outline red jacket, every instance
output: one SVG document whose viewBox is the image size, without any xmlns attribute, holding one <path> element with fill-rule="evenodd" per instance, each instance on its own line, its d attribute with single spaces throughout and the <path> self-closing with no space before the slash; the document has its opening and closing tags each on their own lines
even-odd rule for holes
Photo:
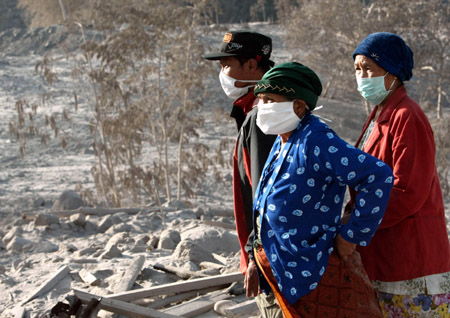
<svg viewBox="0 0 450 318">
<path fill-rule="evenodd" d="M 387 163 L 394 172 L 394 184 L 383 220 L 368 247 L 358 247 L 365 268 L 371 280 L 392 281 L 400 281 L 450 271 L 450 248 L 446 225 L 443 199 L 435 163 L 435 146 L 433 132 L 426 116 L 419 105 L 407 95 L 405 87 L 401 86 L 394 93 L 385 105 L 363 150 Z M 365 131 L 376 112 L 377 105 L 368 118 L 363 129 Z M 356 194 L 352 190 L 352 198 Z M 362 134 L 357 143 L 361 140 Z"/>
</svg>

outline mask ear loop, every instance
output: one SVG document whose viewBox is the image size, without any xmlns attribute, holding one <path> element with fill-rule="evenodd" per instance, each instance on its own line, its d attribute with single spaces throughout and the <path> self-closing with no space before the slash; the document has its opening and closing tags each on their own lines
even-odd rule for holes
<svg viewBox="0 0 450 318">
<path fill-rule="evenodd" d="M 316 116 L 323 120 L 328 122 L 332 122 L 332 120 L 321 116 L 316 114 L 314 115 Z M 325 106 L 321 105 L 319 106 L 318 106 L 313 110 L 310 112 L 312 113 L 323 108 Z M 309 107 L 307 105 L 307 107 L 309 111 Z"/>
<path fill-rule="evenodd" d="M 389 88 L 387 91 L 391 91 L 392 88 L 397 78 L 394 76 L 394 79 Z M 391 73 L 387 72 L 386 73 L 383 77 L 385 77 L 389 74 Z"/>
</svg>

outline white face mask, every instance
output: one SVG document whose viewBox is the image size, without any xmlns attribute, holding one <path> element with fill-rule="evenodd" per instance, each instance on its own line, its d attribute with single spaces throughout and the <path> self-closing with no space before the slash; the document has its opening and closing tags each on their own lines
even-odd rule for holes
<svg viewBox="0 0 450 318">
<path fill-rule="evenodd" d="M 258 110 L 256 122 L 258 126 L 264 134 L 271 135 L 277 135 L 286 133 L 294 130 L 298 125 L 301 119 L 295 114 L 293 106 L 294 106 L 294 102 L 292 101 L 276 103 L 269 103 L 263 104 L 261 99 L 258 104 Z"/>
<path fill-rule="evenodd" d="M 363 98 L 364 98 L 369 102 L 376 105 L 380 104 L 389 94 L 394 83 L 395 83 L 395 79 L 392 83 L 388 91 L 387 89 L 386 91 L 384 79 L 388 72 L 383 76 L 368 78 L 356 77 L 358 88 L 357 88 Z"/>
<path fill-rule="evenodd" d="M 235 84 L 237 81 L 240 82 L 244 82 L 255 83 L 259 81 L 255 80 L 237 80 L 227 75 L 222 71 L 221 70 L 219 76 L 220 82 L 224 91 L 227 96 L 235 100 L 244 95 L 247 93 L 249 88 L 256 85 L 251 85 L 244 87 L 236 87 Z"/>
</svg>

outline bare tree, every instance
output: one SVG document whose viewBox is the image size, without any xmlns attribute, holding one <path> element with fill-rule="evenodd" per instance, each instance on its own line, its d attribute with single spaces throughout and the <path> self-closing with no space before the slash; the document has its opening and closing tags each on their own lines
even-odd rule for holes
<svg viewBox="0 0 450 318">
<path fill-rule="evenodd" d="M 316 1 L 296 0 L 276 0 L 277 13 L 287 30 L 286 42 L 291 49 L 299 48 L 297 58 L 318 71 L 325 83 L 324 95 L 332 98 L 341 92 L 350 93 L 355 92 L 356 85 L 353 74 L 352 60 L 351 56 L 353 51 L 362 39 L 371 33 L 384 31 L 396 33 L 402 36 L 412 48 L 415 53 L 415 72 L 418 79 L 423 78 L 422 84 L 432 83 L 434 89 L 423 88 L 423 91 L 432 91 L 437 101 L 438 117 L 442 106 L 443 97 L 448 86 L 449 40 L 449 31 L 450 19 L 448 2 L 440 0 L 422 1 L 399 0 L 395 2 L 384 0 L 376 0 L 368 2 L 359 0 L 339 1 L 320 0 Z M 364 104 L 367 112 L 368 105 Z"/>
</svg>

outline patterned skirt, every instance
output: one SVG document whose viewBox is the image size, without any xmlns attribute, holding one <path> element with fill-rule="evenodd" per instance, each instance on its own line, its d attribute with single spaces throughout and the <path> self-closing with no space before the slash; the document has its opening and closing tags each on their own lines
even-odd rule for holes
<svg viewBox="0 0 450 318">
<path fill-rule="evenodd" d="M 382 312 L 384 318 L 401 318 L 405 317 L 418 318 L 450 318 L 450 293 L 431 295 L 427 295 L 423 294 L 411 296 L 409 295 L 397 295 L 388 293 L 378 292 L 378 298 Z"/>
<path fill-rule="evenodd" d="M 347 262 L 342 261 L 334 251 L 330 256 L 329 264 L 317 288 L 310 293 L 304 296 L 291 306 L 286 300 L 278 288 L 276 280 L 272 273 L 270 265 L 263 248 L 261 247 L 255 249 L 255 259 L 258 266 L 269 283 L 273 291 L 285 318 L 382 318 L 375 293 L 364 269 L 358 252 L 354 252 L 349 258 Z"/>
</svg>

